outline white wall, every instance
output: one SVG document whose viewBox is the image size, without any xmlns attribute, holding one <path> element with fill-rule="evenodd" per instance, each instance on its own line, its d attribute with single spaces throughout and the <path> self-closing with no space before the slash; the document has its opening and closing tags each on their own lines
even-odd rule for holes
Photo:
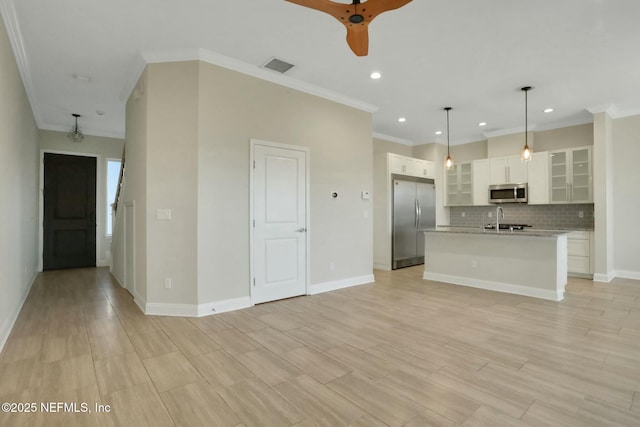
<svg viewBox="0 0 640 427">
<path fill-rule="evenodd" d="M 2 20 L 0 20 L 0 112 L 0 191 L 0 352 L 3 347 L 37 272 L 37 243 L 38 169 L 37 128 L 33 115 Z"/>
<path fill-rule="evenodd" d="M 374 157 L 376 154 L 389 153 L 393 153 L 398 154 L 409 157 L 412 157 L 413 153 L 412 154 L 413 148 L 412 146 L 384 140 L 379 138 L 373 138 L 373 151 Z"/>
<path fill-rule="evenodd" d="M 198 301 L 197 291 L 198 191 L 198 136 L 199 132 L 198 109 L 199 66 L 197 61 L 155 64 L 147 66 L 147 115 L 146 184 L 147 294 L 147 303 L 196 305 Z M 157 209 L 171 210 L 171 220 L 158 220 Z M 165 289 L 166 278 L 172 279 L 171 289 Z"/>
<path fill-rule="evenodd" d="M 114 237 L 114 245 L 112 255 L 113 266 L 112 271 L 119 275 L 118 279 L 120 283 L 130 288 L 137 304 L 144 310 L 147 297 L 147 210 L 147 105 L 148 101 L 147 88 L 147 69 L 141 76 L 127 102 L 126 109 L 125 152 L 125 175 L 126 185 L 120 196 L 119 215 L 120 224 Z M 128 204 L 133 204 L 135 208 L 133 250 L 125 251 L 125 236 L 122 222 L 123 206 Z M 133 273 L 125 271 L 125 265 L 132 265 L 136 268 Z M 133 283 L 124 283 L 125 278 L 131 276 Z"/>
<path fill-rule="evenodd" d="M 551 151 L 561 149 L 579 147 L 593 145 L 593 123 L 586 124 L 536 132 L 534 134 L 534 156 L 536 151 L 540 152 L 545 151 Z"/>
<path fill-rule="evenodd" d="M 96 243 L 97 266 L 108 266 L 110 261 L 110 249 L 111 237 L 107 238 L 106 233 L 106 223 L 107 219 L 106 210 L 107 203 L 106 198 L 106 163 L 108 159 L 121 159 L 125 140 L 119 139 L 85 135 L 85 139 L 79 143 L 75 143 L 69 140 L 64 132 L 40 130 L 38 136 L 39 148 L 41 153 L 46 152 L 92 156 L 97 158 L 96 205 L 97 236 Z M 40 167 L 40 174 L 44 170 L 41 162 Z M 43 205 L 40 205 L 40 214 L 42 214 Z M 40 233 L 42 236 L 42 230 L 40 226 Z"/>
<path fill-rule="evenodd" d="M 614 234 L 613 239 L 614 255 L 614 267 L 616 276 L 640 279 L 640 192 L 638 188 L 640 184 L 640 168 L 638 164 L 640 157 L 640 115 L 613 121 L 613 186 L 614 190 L 613 199 L 613 214 Z"/>
<path fill-rule="evenodd" d="M 615 277 L 614 264 L 615 257 L 613 240 L 614 236 L 614 228 L 623 226 L 614 223 L 614 195 L 616 191 L 613 180 L 614 169 L 613 150 L 614 144 L 612 118 L 604 111 L 594 115 L 594 130 L 592 158 L 593 162 L 593 188 L 594 210 L 594 281 L 609 282 Z"/>
<path fill-rule="evenodd" d="M 308 147 L 310 151 L 310 284 L 315 285 L 372 274 L 372 201 L 359 198 L 362 190 L 372 191 L 372 136 L 371 114 L 318 97 L 205 63 L 200 63 L 200 136 L 198 174 L 198 299 L 200 304 L 249 296 L 249 142 L 251 138 Z M 329 195 L 334 191 L 340 195 L 335 201 Z M 332 261 L 335 266 L 333 271 L 328 267 Z M 368 211 L 368 218 L 364 219 L 364 211 Z"/>
<path fill-rule="evenodd" d="M 360 191 L 372 191 L 372 141 L 371 114 L 324 99 L 203 62 L 149 63 L 127 104 L 126 155 L 126 189 L 121 202 L 136 202 L 135 297 L 148 312 L 193 315 L 197 306 L 239 299 L 247 300 L 250 294 L 249 235 L 249 143 L 252 138 L 308 147 L 310 151 L 310 285 L 317 285 L 372 276 L 372 206 L 370 200 L 361 200 Z M 158 221 L 157 209 L 172 209 L 171 221 Z M 122 259 L 121 243 L 114 246 L 114 258 Z M 163 280 L 172 277 L 172 289 L 165 289 Z M 330 198 L 332 190 L 340 193 L 337 201 Z"/>
</svg>

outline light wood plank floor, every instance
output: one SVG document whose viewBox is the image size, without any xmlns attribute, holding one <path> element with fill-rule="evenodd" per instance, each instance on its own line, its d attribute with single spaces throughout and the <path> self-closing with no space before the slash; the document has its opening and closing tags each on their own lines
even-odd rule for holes
<svg viewBox="0 0 640 427">
<path fill-rule="evenodd" d="M 103 425 L 140 426 L 458 426 L 640 426 L 640 281 L 616 280 L 608 285 L 570 278 L 565 301 L 559 303 L 421 280 L 422 266 L 391 272 L 376 272 L 376 283 L 324 294 L 279 301 L 235 312 L 196 319 L 144 316 L 125 291 L 116 284 L 106 269 L 83 269 L 40 273 L 0 357 L 0 402 L 49 402 L 86 403 L 91 413 L 42 413 L 0 413 L 1 426 L 80 426 Z M 110 413 L 95 413 L 95 404 L 110 405 Z"/>
</svg>

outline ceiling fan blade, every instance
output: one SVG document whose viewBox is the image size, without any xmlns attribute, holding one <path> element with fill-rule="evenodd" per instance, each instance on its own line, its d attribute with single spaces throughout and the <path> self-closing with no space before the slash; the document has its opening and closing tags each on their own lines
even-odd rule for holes
<svg viewBox="0 0 640 427">
<path fill-rule="evenodd" d="M 368 36 L 368 25 L 361 24 L 351 26 L 346 24 L 347 32 L 347 42 L 352 51 L 358 56 L 367 56 L 368 54 L 369 37 Z"/>
<path fill-rule="evenodd" d="M 413 0 L 368 0 L 363 3 L 353 3 L 351 4 L 339 3 L 329 0 L 286 0 L 286 1 L 330 14 L 345 26 L 347 30 L 347 42 L 354 53 L 358 56 L 367 56 L 369 40 L 368 33 L 368 24 L 378 15 L 387 11 L 397 9 L 412 1 Z"/>
</svg>

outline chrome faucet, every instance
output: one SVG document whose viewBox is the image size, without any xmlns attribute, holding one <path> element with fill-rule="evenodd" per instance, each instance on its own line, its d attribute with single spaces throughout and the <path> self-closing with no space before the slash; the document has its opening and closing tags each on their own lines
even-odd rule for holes
<svg viewBox="0 0 640 427">
<path fill-rule="evenodd" d="M 499 232 L 500 228 L 499 226 L 500 222 L 500 217 L 501 215 L 503 220 L 504 219 L 504 215 L 503 208 L 500 206 L 497 207 L 496 216 L 496 232 Z"/>
</svg>

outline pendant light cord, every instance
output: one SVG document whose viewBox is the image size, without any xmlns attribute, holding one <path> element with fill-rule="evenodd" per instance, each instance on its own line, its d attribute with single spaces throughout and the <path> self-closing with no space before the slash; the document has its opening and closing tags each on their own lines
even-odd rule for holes
<svg viewBox="0 0 640 427">
<path fill-rule="evenodd" d="M 525 89 L 525 147 L 528 147 L 528 91 L 530 88 L 529 89 Z"/>
<path fill-rule="evenodd" d="M 448 158 L 450 155 L 450 141 L 449 122 L 449 111 L 453 108 L 449 107 L 445 107 L 444 109 L 445 109 L 447 117 L 447 152 Z"/>
</svg>

